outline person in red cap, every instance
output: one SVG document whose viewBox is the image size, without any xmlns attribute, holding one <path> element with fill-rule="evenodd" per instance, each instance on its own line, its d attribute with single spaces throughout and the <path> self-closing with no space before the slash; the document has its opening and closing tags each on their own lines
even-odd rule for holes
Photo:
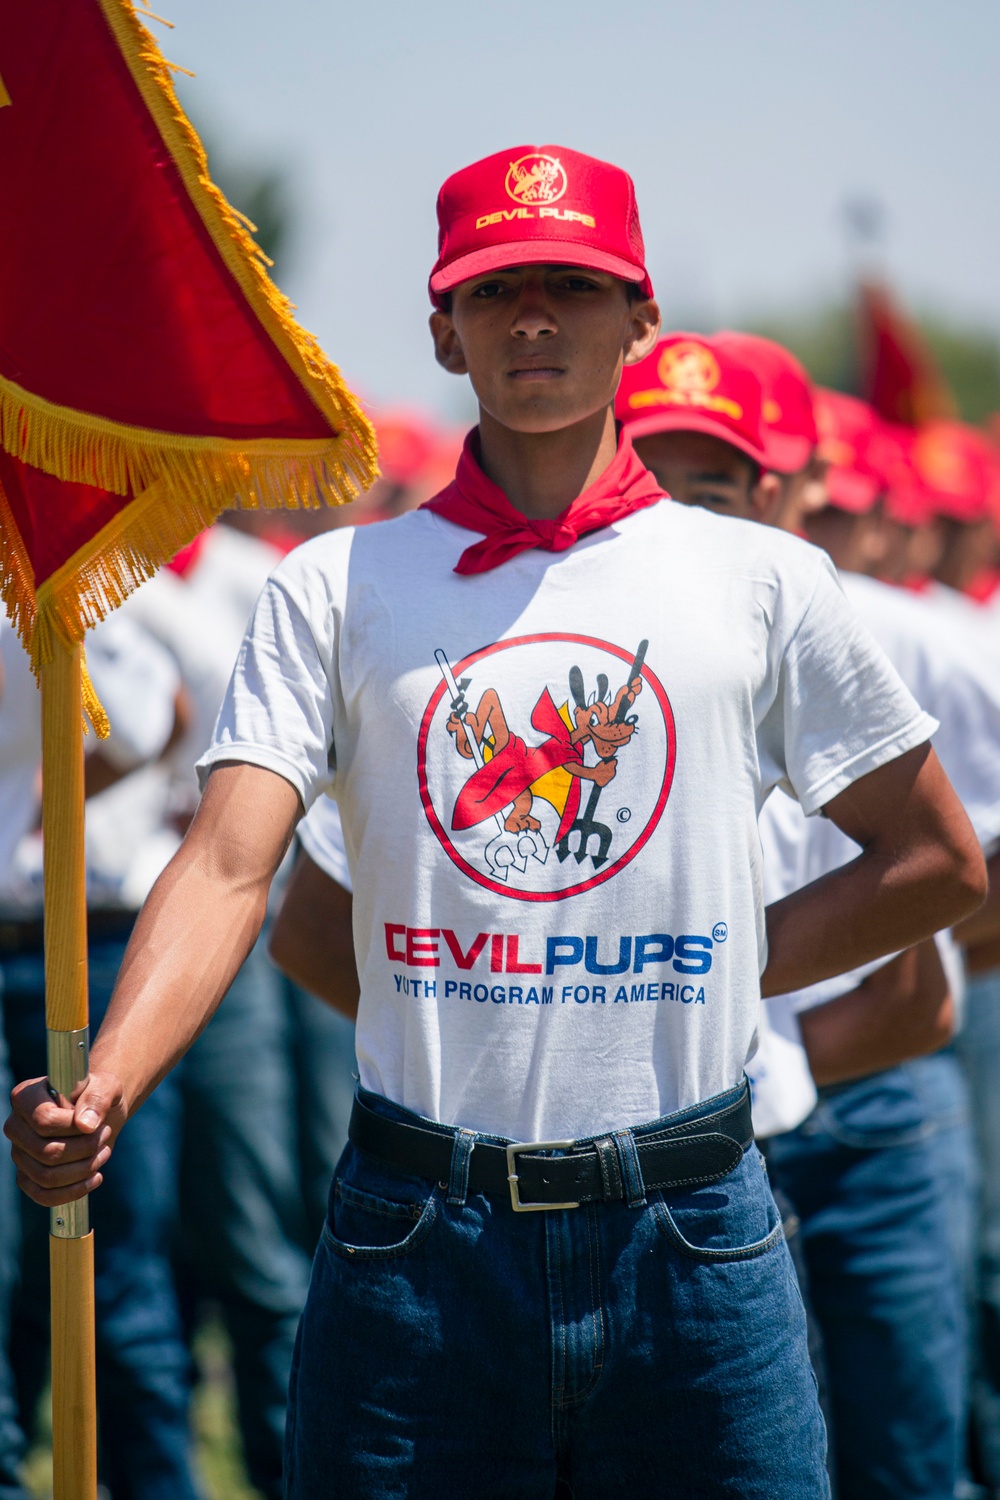
<svg viewBox="0 0 1000 1500">
<path fill-rule="evenodd" d="M 304 810 L 331 790 L 343 816 L 360 984 L 357 1045 L 361 1084 L 316 1258 L 291 1381 L 286 1482 L 289 1500 L 364 1497 L 661 1495 L 827 1497 L 823 1436 L 798 1289 L 753 1135 L 743 1066 L 753 1047 L 761 990 L 786 990 L 916 941 L 981 901 L 984 875 L 973 833 L 927 742 L 932 726 L 846 608 L 831 569 L 799 540 L 669 503 L 613 417 L 621 371 L 649 354 L 659 334 L 631 180 L 620 168 L 545 144 L 503 151 L 457 173 L 441 188 L 431 327 L 438 362 L 471 380 L 481 410 L 450 485 L 422 509 L 377 526 L 329 532 L 286 557 L 261 595 L 207 756 L 202 803 L 183 846 L 150 895 L 74 1110 L 57 1110 L 41 1079 L 20 1085 L 9 1127 L 23 1187 L 44 1203 L 93 1190 L 121 1123 L 202 1027 L 259 928 L 272 875 Z M 849 831 L 862 849 L 852 868 L 764 912 L 760 894 L 756 809 L 778 782 Z"/>
<path fill-rule="evenodd" d="M 869 1500 L 872 1495 L 952 1496 L 958 1482 L 967 1407 L 964 1289 L 969 1246 L 969 1170 L 972 1154 L 961 1078 L 952 1051 L 938 1051 L 951 1037 L 955 977 L 954 944 L 939 938 L 948 976 L 933 942 L 805 990 L 769 998 L 761 1049 L 750 1065 L 757 1133 L 764 1136 L 773 1185 L 785 1203 L 807 1271 L 808 1295 L 820 1330 L 837 1489 L 842 1500 Z M 891 452 L 877 416 L 866 403 L 835 391 L 817 391 L 816 414 L 830 503 L 804 516 L 808 535 L 832 556 L 850 600 L 925 709 L 940 721 L 934 743 L 965 804 L 985 852 L 1000 834 L 1000 760 L 986 748 L 1000 738 L 1000 679 L 955 627 L 934 618 L 921 602 L 872 579 L 882 560 L 880 501 L 892 481 Z M 809 820 L 792 800 L 780 795 L 770 798 L 760 816 L 765 896 L 776 901 L 853 859 L 856 845 L 827 820 Z"/>
<path fill-rule="evenodd" d="M 767 518 L 777 499 L 777 485 L 762 483 L 767 465 L 762 428 L 762 391 L 760 379 L 740 355 L 701 335 L 676 332 L 661 340 L 645 361 L 626 368 L 616 397 L 616 412 L 641 457 L 671 498 L 681 503 L 702 505 L 716 512 L 747 518 Z"/>
<path fill-rule="evenodd" d="M 799 535 L 806 516 L 826 504 L 826 463 L 819 452 L 819 436 L 816 423 L 814 386 L 804 367 L 786 348 L 764 337 L 736 331 L 724 331 L 714 335 L 713 344 L 734 354 L 752 369 L 762 386 L 761 435 L 767 473 L 773 477 L 770 496 L 765 491 L 762 517 L 770 524 Z"/>
</svg>

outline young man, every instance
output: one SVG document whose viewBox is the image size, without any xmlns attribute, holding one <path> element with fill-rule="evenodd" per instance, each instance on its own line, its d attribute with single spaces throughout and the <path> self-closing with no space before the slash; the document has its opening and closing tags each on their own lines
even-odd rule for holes
<svg viewBox="0 0 1000 1500">
<path fill-rule="evenodd" d="M 766 1044 L 751 1065 L 757 1130 L 768 1135 L 772 1177 L 796 1211 L 812 1303 L 822 1328 L 838 1492 L 842 1499 L 909 1496 L 944 1500 L 955 1492 L 963 1438 L 965 1342 L 962 1271 L 967 1232 L 969 1142 L 955 1060 L 950 1054 L 905 1061 L 935 1050 L 949 1040 L 953 1005 L 933 942 L 892 959 L 768 1001 Z M 817 410 L 828 463 L 829 507 L 806 513 L 805 524 L 840 566 L 848 594 L 921 703 L 942 720 L 935 744 L 960 790 L 982 844 L 989 845 L 1000 816 L 1000 763 L 989 774 L 973 745 L 987 746 L 1000 732 L 1000 683 L 949 644 L 915 600 L 853 574 L 876 565 L 879 528 L 872 516 L 884 482 L 871 461 L 878 426 L 869 407 L 839 393 L 820 393 Z M 796 804 L 780 794 L 770 799 L 761 812 L 765 894 L 774 901 L 850 862 L 857 848 L 830 820 L 806 819 Z M 763 380 L 766 405 L 773 360 L 756 365 L 751 342 L 743 351 Z M 640 382 L 654 358 L 631 372 L 631 386 Z M 806 1064 L 821 1092 L 819 1105 L 805 1078 Z M 749 492 L 728 499 L 750 505 Z"/>
<path fill-rule="evenodd" d="M 206 792 L 185 844 L 149 900 L 85 1087 L 71 1109 L 50 1100 L 43 1080 L 20 1087 L 10 1128 L 23 1186 L 46 1204 L 93 1189 L 118 1126 L 203 1026 L 260 927 L 269 882 L 304 806 L 333 787 L 345 821 L 361 987 L 357 1045 L 362 1083 L 303 1317 L 292 1384 L 286 1484 L 292 1498 L 508 1494 L 549 1500 L 561 1480 L 576 1496 L 680 1494 L 825 1497 L 824 1445 L 797 1287 L 751 1130 L 742 1065 L 751 1049 L 761 989 L 783 991 L 913 942 L 981 901 L 984 875 L 972 832 L 926 740 L 932 726 L 855 623 L 823 558 L 793 540 L 668 504 L 615 425 L 612 404 L 623 366 L 647 354 L 659 331 L 630 179 L 616 168 L 558 147 L 526 147 L 491 157 L 451 177 L 439 195 L 440 251 L 430 282 L 435 353 L 446 370 L 470 376 L 481 409 L 452 486 L 426 508 L 382 526 L 339 531 L 296 550 L 278 569 L 259 602 L 206 766 Z M 848 829 L 863 849 L 853 867 L 764 911 L 759 896 L 756 808 L 779 780 Z"/>
</svg>

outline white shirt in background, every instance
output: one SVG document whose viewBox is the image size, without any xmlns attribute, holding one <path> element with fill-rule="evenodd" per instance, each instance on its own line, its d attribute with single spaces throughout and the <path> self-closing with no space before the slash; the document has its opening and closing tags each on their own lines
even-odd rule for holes
<svg viewBox="0 0 1000 1500">
<path fill-rule="evenodd" d="M 976 641 L 980 626 L 971 624 L 970 608 L 959 597 L 941 604 L 857 574 L 844 573 L 842 580 L 846 594 L 917 700 L 940 724 L 931 741 L 969 816 L 982 847 L 989 852 L 1000 836 L 1000 663 Z M 768 999 L 764 1004 L 771 1041 L 764 1037 L 760 1051 L 747 1067 L 753 1089 L 755 1127 L 761 1136 L 796 1127 L 810 1111 L 802 1084 L 803 1067 L 808 1067 L 796 1018 L 801 1012 L 850 992 L 889 960 L 885 958 L 798 992 Z M 796 802 L 777 794 L 763 808 L 760 821 L 767 902 L 775 901 L 858 857 L 859 847 L 827 819 L 806 819 Z M 949 933 L 938 933 L 937 944 L 961 1025 L 964 983 L 959 953 Z"/>
<path fill-rule="evenodd" d="M 0 901 L 8 910 L 39 911 L 42 899 L 42 842 L 39 828 L 41 752 L 40 696 L 25 651 L 7 619 L 0 620 L 0 649 L 3 665 L 3 690 L 0 696 Z M 90 734 L 83 743 L 87 754 L 98 747 L 116 769 L 126 774 L 159 757 L 173 729 L 179 677 L 170 655 L 132 620 L 113 614 L 86 635 L 87 668 L 111 723 L 111 738 L 100 743 Z M 131 782 L 130 774 L 114 788 L 87 802 L 86 837 L 88 900 L 92 905 L 134 905 L 123 897 L 122 888 L 139 847 L 136 822 L 116 812 L 115 796 Z"/>
</svg>

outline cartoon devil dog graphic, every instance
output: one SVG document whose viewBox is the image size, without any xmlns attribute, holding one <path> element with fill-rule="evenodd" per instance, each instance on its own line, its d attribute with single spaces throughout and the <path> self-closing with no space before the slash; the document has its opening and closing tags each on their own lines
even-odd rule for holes
<svg viewBox="0 0 1000 1500">
<path fill-rule="evenodd" d="M 472 679 L 455 680 L 444 651 L 434 653 L 451 694 L 451 712 L 445 726 L 459 756 L 476 766 L 457 795 L 451 827 L 458 832 L 492 820 L 498 831 L 485 850 L 488 866 L 504 878 L 511 865 L 523 870 L 529 857 L 544 863 L 550 851 L 533 810 L 534 799 L 551 773 L 560 771 L 570 778 L 555 842 L 557 858 L 562 862 L 572 854 L 579 865 L 589 856 L 597 869 L 607 861 L 613 831 L 595 819 L 601 791 L 616 775 L 618 753 L 629 744 L 638 728 L 638 715 L 629 712 L 642 690 L 642 669 L 648 642 L 641 642 L 627 679 L 612 696 L 607 676 L 599 673 L 596 691 L 587 698 L 582 671 L 575 665 L 569 671 L 572 728 L 545 687 L 531 712 L 531 727 L 545 738 L 533 747 L 511 730 L 496 688 L 485 689 L 473 713 L 464 694 Z M 580 815 L 581 782 L 592 784 L 586 808 Z M 598 757 L 594 765 L 586 764 L 583 751 L 591 743 Z M 579 839 L 575 851 L 570 844 L 574 835 Z"/>
</svg>

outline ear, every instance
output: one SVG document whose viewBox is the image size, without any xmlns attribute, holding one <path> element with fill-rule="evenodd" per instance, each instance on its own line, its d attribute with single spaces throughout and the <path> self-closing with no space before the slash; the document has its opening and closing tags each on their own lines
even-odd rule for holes
<svg viewBox="0 0 1000 1500">
<path fill-rule="evenodd" d="M 659 307 L 655 300 L 648 299 L 630 305 L 628 329 L 624 350 L 624 364 L 629 365 L 638 363 L 652 351 L 660 334 L 661 318 Z"/>
<path fill-rule="evenodd" d="M 750 492 L 750 504 L 754 520 L 770 525 L 778 526 L 784 499 L 783 486 L 780 477 L 773 472 L 765 471 Z"/>
<path fill-rule="evenodd" d="M 454 325 L 449 315 L 441 311 L 435 311 L 429 317 L 429 325 L 434 343 L 436 360 L 447 372 L 459 375 L 467 374 L 468 370 L 464 354 Z"/>
</svg>

